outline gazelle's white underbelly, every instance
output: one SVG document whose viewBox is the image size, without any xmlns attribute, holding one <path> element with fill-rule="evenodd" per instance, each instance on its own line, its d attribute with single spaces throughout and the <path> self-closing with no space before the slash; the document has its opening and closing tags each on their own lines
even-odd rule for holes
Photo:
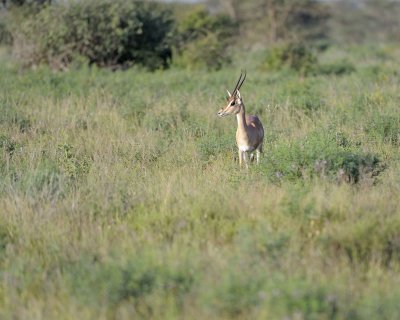
<svg viewBox="0 0 400 320">
<path fill-rule="evenodd" d="M 240 145 L 238 146 L 239 150 L 243 152 L 254 151 L 254 147 L 247 145 Z"/>
</svg>

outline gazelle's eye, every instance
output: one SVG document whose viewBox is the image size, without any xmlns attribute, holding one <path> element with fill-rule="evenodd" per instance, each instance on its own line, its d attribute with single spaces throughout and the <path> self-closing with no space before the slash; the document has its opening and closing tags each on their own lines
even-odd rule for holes
<svg viewBox="0 0 400 320">
<path fill-rule="evenodd" d="M 233 101 L 229 104 L 232 106 L 236 105 L 235 104 L 235 101 Z"/>
</svg>

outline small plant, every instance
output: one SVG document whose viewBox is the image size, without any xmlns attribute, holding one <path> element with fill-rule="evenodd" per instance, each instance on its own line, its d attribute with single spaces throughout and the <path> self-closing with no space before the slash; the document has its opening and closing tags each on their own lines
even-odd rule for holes
<svg viewBox="0 0 400 320">
<path fill-rule="evenodd" d="M 58 163 L 61 168 L 66 176 L 72 179 L 77 179 L 82 177 L 88 173 L 90 168 L 91 161 L 88 156 L 78 157 L 74 152 L 73 147 L 69 144 L 58 145 L 57 153 L 58 155 Z"/>
<path fill-rule="evenodd" d="M 10 156 L 12 156 L 13 155 L 16 148 L 16 144 L 12 139 L 5 135 L 0 135 L 0 149 Z"/>
</svg>

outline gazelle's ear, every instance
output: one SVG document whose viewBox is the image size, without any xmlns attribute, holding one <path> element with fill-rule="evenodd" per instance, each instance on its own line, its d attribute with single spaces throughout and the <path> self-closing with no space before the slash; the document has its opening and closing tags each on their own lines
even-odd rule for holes
<svg viewBox="0 0 400 320">
<path fill-rule="evenodd" d="M 241 99 L 241 95 L 239 90 L 238 89 L 236 94 L 237 98 Z"/>
<path fill-rule="evenodd" d="M 228 89 L 227 92 L 230 99 L 232 95 L 231 94 Z"/>
</svg>

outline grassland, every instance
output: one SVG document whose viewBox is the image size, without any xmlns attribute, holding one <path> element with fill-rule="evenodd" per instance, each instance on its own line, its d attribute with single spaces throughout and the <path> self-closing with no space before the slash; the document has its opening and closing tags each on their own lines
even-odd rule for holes
<svg viewBox="0 0 400 320">
<path fill-rule="evenodd" d="M 248 79 L 241 90 L 248 111 L 260 115 L 266 131 L 265 152 L 260 166 L 239 171 L 234 140 L 235 118 L 216 118 L 216 112 L 224 102 L 224 91 L 232 87 L 240 71 L 233 68 L 211 73 L 178 70 L 150 73 L 134 69 L 124 72 L 82 68 L 57 74 L 45 68 L 22 72 L 3 52 L 0 64 L 0 318 L 5 319 L 296 319 L 398 319 L 400 315 L 400 103 L 400 48 L 388 46 L 380 48 L 357 48 L 327 51 L 321 59 L 325 64 L 344 58 L 355 64 L 355 71 L 341 76 L 319 75 L 304 77 L 285 71 L 272 73 L 260 71 L 256 53 L 235 66 L 247 67 Z"/>
</svg>

